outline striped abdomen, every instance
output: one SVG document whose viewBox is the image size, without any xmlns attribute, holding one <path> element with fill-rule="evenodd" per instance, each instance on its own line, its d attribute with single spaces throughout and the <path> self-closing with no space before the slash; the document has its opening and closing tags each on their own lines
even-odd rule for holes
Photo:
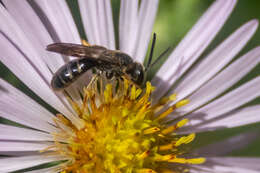
<svg viewBox="0 0 260 173">
<path fill-rule="evenodd" d="M 90 69 L 96 66 L 96 63 L 92 59 L 82 58 L 83 59 L 79 59 L 73 60 L 66 64 L 61 67 L 54 75 L 51 82 L 51 85 L 54 90 L 58 90 L 66 88 L 68 86 L 77 79 L 84 73 Z"/>
</svg>

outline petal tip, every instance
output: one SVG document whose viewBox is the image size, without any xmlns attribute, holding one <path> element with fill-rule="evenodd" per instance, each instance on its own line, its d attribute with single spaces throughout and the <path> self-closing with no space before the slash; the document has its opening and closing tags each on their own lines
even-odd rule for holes
<svg viewBox="0 0 260 173">
<path fill-rule="evenodd" d="M 251 22 L 255 25 L 256 25 L 257 28 L 259 25 L 259 20 L 257 19 L 252 19 Z"/>
</svg>

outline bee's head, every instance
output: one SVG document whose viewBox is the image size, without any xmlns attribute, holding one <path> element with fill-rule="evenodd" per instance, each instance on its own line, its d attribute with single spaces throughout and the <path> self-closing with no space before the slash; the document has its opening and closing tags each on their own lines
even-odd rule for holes
<svg viewBox="0 0 260 173">
<path fill-rule="evenodd" d="M 145 74 L 143 66 L 139 63 L 133 62 L 135 63 L 130 63 L 126 68 L 125 72 L 128 78 L 137 85 L 140 86 L 143 84 L 145 76 Z"/>
</svg>

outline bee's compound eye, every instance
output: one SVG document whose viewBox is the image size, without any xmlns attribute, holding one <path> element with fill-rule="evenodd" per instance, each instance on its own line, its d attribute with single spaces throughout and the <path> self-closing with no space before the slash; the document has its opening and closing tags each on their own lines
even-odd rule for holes
<svg viewBox="0 0 260 173">
<path fill-rule="evenodd" d="M 131 74 L 134 79 L 137 80 L 141 73 L 140 69 L 135 69 L 133 73 Z"/>
<path fill-rule="evenodd" d="M 130 64 L 127 68 L 126 72 L 131 78 L 131 79 L 135 84 L 140 85 L 143 83 L 144 77 L 144 71 L 142 65 L 137 63 L 134 63 Z"/>
<path fill-rule="evenodd" d="M 141 85 L 143 83 L 144 77 L 144 73 L 143 69 L 139 69 L 135 70 L 135 78 L 134 82 L 138 85 Z"/>
</svg>

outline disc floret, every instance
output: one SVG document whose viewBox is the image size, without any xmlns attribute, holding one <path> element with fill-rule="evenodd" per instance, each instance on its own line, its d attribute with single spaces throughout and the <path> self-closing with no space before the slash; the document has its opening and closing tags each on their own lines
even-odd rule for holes
<svg viewBox="0 0 260 173">
<path fill-rule="evenodd" d="M 168 163 L 193 164 L 199 164 L 204 162 L 205 158 L 192 158 L 188 159 L 180 156 L 184 154 L 179 148 L 184 145 L 190 143 L 195 138 L 195 134 L 179 137 L 173 132 L 184 125 L 188 122 L 187 118 L 182 120 L 173 125 L 167 125 L 164 120 L 170 114 L 179 107 L 188 103 L 188 100 L 183 100 L 165 110 L 164 106 L 175 99 L 176 95 L 161 99 L 157 104 L 151 106 L 151 95 L 154 88 L 148 81 L 145 90 L 138 88 L 134 85 L 130 84 L 128 80 L 106 84 L 104 88 L 96 82 L 84 89 L 84 96 L 81 105 L 69 99 L 84 126 L 79 129 L 61 115 L 59 115 L 55 121 L 61 132 L 53 134 L 55 141 L 54 150 L 69 160 L 64 164 L 63 173 L 75 172 L 80 172 L 84 173 L 93 172 L 129 173 L 136 172 L 142 173 L 167 171 L 168 167 Z"/>
</svg>

